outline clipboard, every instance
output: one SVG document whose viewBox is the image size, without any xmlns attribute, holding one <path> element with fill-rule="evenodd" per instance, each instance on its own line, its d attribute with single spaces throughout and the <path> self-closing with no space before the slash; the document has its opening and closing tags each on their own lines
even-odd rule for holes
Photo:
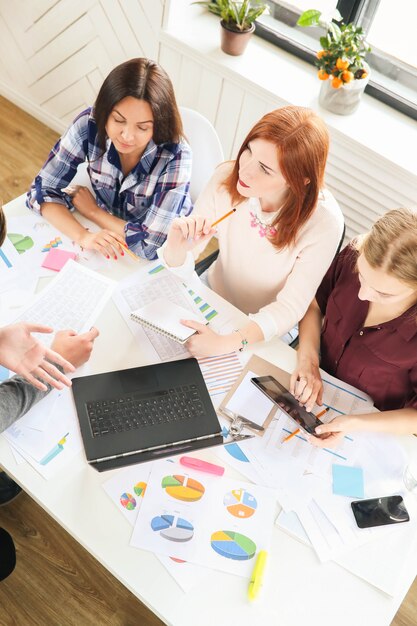
<svg viewBox="0 0 417 626">
<path fill-rule="evenodd" d="M 239 393 L 239 388 L 249 372 L 253 372 L 257 376 L 271 375 L 288 389 L 290 382 L 290 374 L 262 358 L 255 355 L 252 355 L 239 377 L 224 398 L 217 409 L 221 416 L 230 420 L 232 425 L 240 419 L 235 413 L 235 419 L 227 414 L 227 406 L 235 395 Z M 243 427 L 249 429 L 258 436 L 263 436 L 279 408 L 274 404 L 261 426 L 263 430 L 253 429 L 245 420 L 240 425 L 240 431 Z M 250 419 L 250 407 L 249 407 L 244 417 Z"/>
</svg>

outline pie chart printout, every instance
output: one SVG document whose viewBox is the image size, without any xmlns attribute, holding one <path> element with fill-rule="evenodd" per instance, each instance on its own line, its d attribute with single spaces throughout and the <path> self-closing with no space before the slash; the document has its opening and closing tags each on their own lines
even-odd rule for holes
<svg viewBox="0 0 417 626">
<path fill-rule="evenodd" d="M 165 490 L 167 494 L 176 499 L 187 502 L 193 502 L 201 499 L 205 492 L 204 486 L 198 481 L 186 476 L 178 475 L 174 475 L 172 476 L 165 476 L 162 480 L 161 486 Z"/>
<path fill-rule="evenodd" d="M 144 497 L 147 485 L 147 483 L 143 482 L 138 482 L 134 487 L 135 494 L 139 497 Z"/>
<path fill-rule="evenodd" d="M 211 536 L 211 546 L 215 552 L 224 557 L 234 560 L 242 561 L 252 559 L 256 552 L 256 544 L 248 537 L 240 533 L 232 531 L 221 531 L 223 530 L 214 532 Z"/>
<path fill-rule="evenodd" d="M 12 233 L 8 233 L 8 237 L 11 242 L 19 254 L 22 254 L 34 246 L 34 242 L 31 237 L 20 234 Z"/>
<path fill-rule="evenodd" d="M 255 512 L 257 507 L 257 502 L 254 496 L 253 496 L 244 489 L 236 489 L 226 494 L 224 498 L 223 502 L 230 514 L 241 519 L 248 518 L 252 516 Z"/>
<path fill-rule="evenodd" d="M 194 534 L 194 528 L 192 524 L 183 518 L 172 515 L 164 514 L 160 516 L 154 517 L 151 522 L 151 527 L 153 531 L 157 532 L 165 539 L 176 542 L 186 542 L 192 539 Z"/>
<path fill-rule="evenodd" d="M 136 507 L 136 501 L 132 494 L 126 492 L 122 494 L 120 498 L 120 502 L 125 509 L 129 510 L 134 510 Z"/>
</svg>

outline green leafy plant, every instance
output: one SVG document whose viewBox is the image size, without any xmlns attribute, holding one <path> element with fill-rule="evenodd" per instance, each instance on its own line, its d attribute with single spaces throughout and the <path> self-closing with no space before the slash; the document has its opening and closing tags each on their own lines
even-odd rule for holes
<svg viewBox="0 0 417 626">
<path fill-rule="evenodd" d="M 244 0 L 240 2 L 232 0 L 215 0 L 211 1 L 200 1 L 191 3 L 204 6 L 212 13 L 220 17 L 222 21 L 228 29 L 240 32 L 250 30 L 253 23 L 262 13 L 269 10 L 268 4 L 261 2 L 254 2 L 250 0 Z"/>
<path fill-rule="evenodd" d="M 344 25 L 339 11 L 335 10 L 330 18 L 323 15 L 320 11 L 312 9 L 302 13 L 296 24 L 303 26 L 323 26 L 327 32 L 325 36 L 320 37 L 320 44 L 323 48 L 318 51 L 316 65 L 319 69 L 318 76 L 321 81 L 331 78 L 332 87 L 337 89 L 353 80 L 364 79 L 368 74 L 364 64 L 366 54 L 371 50 L 366 41 L 363 29 L 352 23 Z"/>
</svg>

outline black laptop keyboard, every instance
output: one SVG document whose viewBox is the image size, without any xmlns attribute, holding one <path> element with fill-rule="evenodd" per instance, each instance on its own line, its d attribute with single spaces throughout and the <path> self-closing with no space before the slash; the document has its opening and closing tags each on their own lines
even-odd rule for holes
<svg viewBox="0 0 417 626">
<path fill-rule="evenodd" d="M 87 410 L 93 437 L 107 436 L 111 434 L 133 430 L 166 423 L 173 423 L 185 420 L 197 418 L 204 414 L 204 408 L 196 385 L 192 384 L 151 393 L 135 393 L 86 403 Z"/>
</svg>

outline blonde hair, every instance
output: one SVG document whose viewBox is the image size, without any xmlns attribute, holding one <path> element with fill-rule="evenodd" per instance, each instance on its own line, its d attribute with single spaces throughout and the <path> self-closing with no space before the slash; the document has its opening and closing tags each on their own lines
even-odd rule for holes
<svg viewBox="0 0 417 626">
<path fill-rule="evenodd" d="M 413 288 L 417 291 L 417 212 L 404 208 L 390 210 L 377 220 L 369 232 L 357 240 L 356 247 L 360 253 L 363 253 L 368 263 L 374 268 L 379 268 Z"/>
</svg>

